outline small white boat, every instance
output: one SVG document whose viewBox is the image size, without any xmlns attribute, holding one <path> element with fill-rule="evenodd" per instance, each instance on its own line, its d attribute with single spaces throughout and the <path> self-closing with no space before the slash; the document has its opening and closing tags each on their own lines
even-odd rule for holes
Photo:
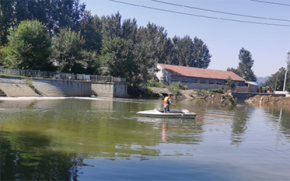
<svg viewBox="0 0 290 181">
<path fill-rule="evenodd" d="M 151 110 L 141 111 L 137 112 L 138 115 L 141 115 L 151 117 L 158 117 L 175 118 L 181 118 L 194 119 L 196 115 L 196 114 L 185 109 L 173 109 L 168 113 L 164 113 L 164 110 L 162 109 L 153 109 L 155 110 Z"/>
</svg>

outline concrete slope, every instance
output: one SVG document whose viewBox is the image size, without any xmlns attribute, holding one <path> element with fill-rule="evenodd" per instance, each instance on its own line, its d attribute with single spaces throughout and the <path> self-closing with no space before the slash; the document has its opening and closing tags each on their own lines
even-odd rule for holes
<svg viewBox="0 0 290 181">
<path fill-rule="evenodd" d="M 86 96 L 91 96 L 92 93 L 91 88 L 91 82 L 78 81 L 72 80 L 62 80 L 42 79 L 38 78 L 33 80 L 33 85 L 42 96 L 49 97 L 63 97 L 78 96 L 82 97 Z"/>
<path fill-rule="evenodd" d="M 0 77 L 0 89 L 9 97 L 39 97 L 40 95 L 36 93 L 35 92 L 34 90 L 27 85 L 25 83 L 26 79 L 16 78 L 11 78 L 7 79 L 3 78 Z"/>
</svg>

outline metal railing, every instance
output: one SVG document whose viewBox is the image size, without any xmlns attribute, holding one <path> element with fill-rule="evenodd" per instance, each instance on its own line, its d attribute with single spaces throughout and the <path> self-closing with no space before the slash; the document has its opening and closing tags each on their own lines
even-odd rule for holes
<svg viewBox="0 0 290 181">
<path fill-rule="evenodd" d="M 114 77 L 110 76 L 90 75 L 84 74 L 64 73 L 55 72 L 47 71 L 34 70 L 14 69 L 8 69 L 0 66 L 0 74 L 16 75 L 20 76 L 29 77 L 37 77 L 55 79 L 59 79 L 76 80 L 93 81 L 100 82 L 98 81 L 105 82 L 126 82 L 126 79 L 124 78 Z"/>
</svg>

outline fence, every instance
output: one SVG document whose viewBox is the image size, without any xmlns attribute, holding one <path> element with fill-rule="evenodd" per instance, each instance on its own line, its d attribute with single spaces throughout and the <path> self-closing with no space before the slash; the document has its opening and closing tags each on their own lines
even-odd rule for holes
<svg viewBox="0 0 290 181">
<path fill-rule="evenodd" d="M 8 69 L 0 66 L 0 74 L 16 75 L 20 76 L 31 77 L 39 77 L 44 78 L 59 79 L 78 80 L 93 81 L 112 82 L 126 82 L 126 79 L 124 78 L 115 77 L 109 76 L 89 75 L 84 74 L 64 73 L 54 72 L 46 71 L 34 70 L 14 69 Z"/>
</svg>

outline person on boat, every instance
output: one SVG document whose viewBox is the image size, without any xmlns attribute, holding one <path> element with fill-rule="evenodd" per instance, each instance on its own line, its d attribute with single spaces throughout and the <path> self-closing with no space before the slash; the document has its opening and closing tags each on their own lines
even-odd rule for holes
<svg viewBox="0 0 290 181">
<path fill-rule="evenodd" d="M 172 105 L 176 106 L 171 100 L 171 95 L 169 94 L 168 96 L 164 98 L 164 113 L 170 112 L 170 105 Z"/>
</svg>

